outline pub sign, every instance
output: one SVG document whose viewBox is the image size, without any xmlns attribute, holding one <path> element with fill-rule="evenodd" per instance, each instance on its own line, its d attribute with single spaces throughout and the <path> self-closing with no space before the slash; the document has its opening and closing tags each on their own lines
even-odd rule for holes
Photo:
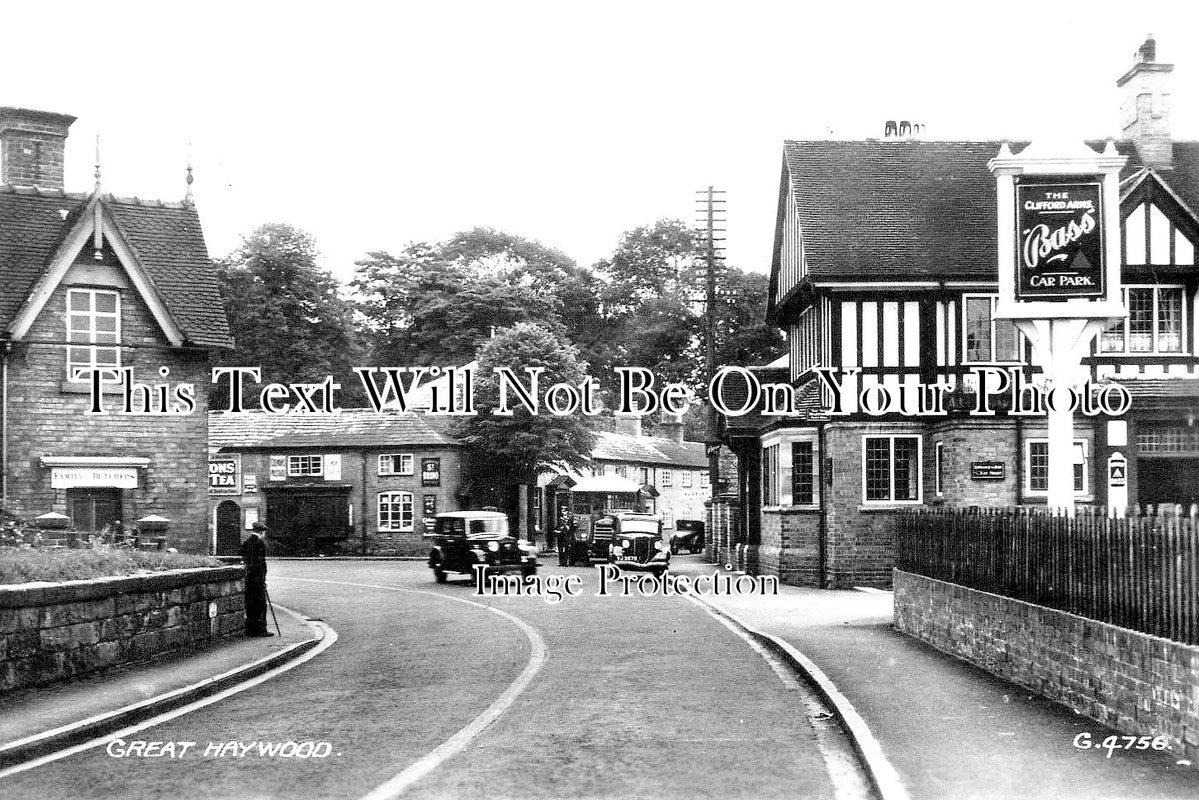
<svg viewBox="0 0 1199 800">
<path fill-rule="evenodd" d="M 1037 180 L 1016 184 L 1017 243 L 1016 298 L 1037 300 L 1100 297 L 1104 295 L 1104 252 L 1102 190 L 1099 180 L 1053 181 Z"/>
</svg>

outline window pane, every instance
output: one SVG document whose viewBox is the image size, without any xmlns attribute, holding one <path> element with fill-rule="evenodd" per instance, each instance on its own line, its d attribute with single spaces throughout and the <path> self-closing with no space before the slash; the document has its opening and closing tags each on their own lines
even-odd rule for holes
<svg viewBox="0 0 1199 800">
<path fill-rule="evenodd" d="M 99 332 L 115 333 L 117 318 L 114 316 L 101 316 L 96 318 L 95 323 L 95 329 Z"/>
<path fill-rule="evenodd" d="M 891 499 L 890 494 L 890 442 L 887 438 L 867 438 L 866 448 L 865 481 L 866 500 L 883 501 Z"/>
<path fill-rule="evenodd" d="M 1128 296 L 1129 320 L 1129 347 L 1131 352 L 1148 352 L 1152 351 L 1153 315 L 1153 289 L 1129 289 Z"/>
<path fill-rule="evenodd" d="M 91 310 L 91 296 L 90 292 L 73 290 L 69 292 L 69 310 L 74 311 L 82 311 L 86 312 Z"/>
<path fill-rule="evenodd" d="M 95 311 L 102 313 L 115 313 L 116 309 L 116 294 L 98 293 L 95 296 Z"/>
<path fill-rule="evenodd" d="M 966 360 L 971 361 L 991 361 L 991 356 L 991 302 L 990 298 L 974 298 L 966 298 Z"/>
<path fill-rule="evenodd" d="M 995 320 L 995 358 L 999 361 L 1019 361 L 1017 330 L 1012 320 Z"/>
<path fill-rule="evenodd" d="M 95 361 L 96 365 L 111 366 L 118 364 L 117 351 L 115 348 L 95 348 Z"/>
<path fill-rule="evenodd" d="M 894 464 L 895 500 L 899 501 L 908 500 L 914 500 L 918 499 L 919 457 L 916 438 L 911 437 L 897 437 L 894 441 Z"/>
<path fill-rule="evenodd" d="M 1183 298 L 1182 289 L 1160 289 L 1158 296 L 1158 350 L 1162 352 L 1182 352 L 1182 312 Z"/>
<path fill-rule="evenodd" d="M 805 505 L 814 503 L 813 447 L 811 442 L 794 442 L 792 446 L 792 503 L 796 505 Z"/>
<path fill-rule="evenodd" d="M 1048 491 L 1048 442 L 1029 442 L 1029 490 L 1034 491 Z"/>
<path fill-rule="evenodd" d="M 1119 322 L 1106 330 L 1101 334 L 1100 341 L 1100 352 L 1122 352 L 1124 349 L 1124 322 Z"/>
</svg>

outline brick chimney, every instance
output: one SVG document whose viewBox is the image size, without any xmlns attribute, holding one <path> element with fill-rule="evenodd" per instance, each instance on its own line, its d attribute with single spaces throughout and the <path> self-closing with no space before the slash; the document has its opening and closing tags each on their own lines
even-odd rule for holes
<svg viewBox="0 0 1199 800">
<path fill-rule="evenodd" d="M 1170 168 L 1172 164 L 1172 142 L 1170 134 L 1169 101 L 1169 76 L 1175 65 L 1156 62 L 1156 43 L 1151 33 L 1134 56 L 1134 66 L 1117 81 L 1117 86 L 1122 90 L 1121 119 L 1123 138 L 1131 140 L 1136 147 L 1142 161 L 1147 166 L 1157 168 Z"/>
<path fill-rule="evenodd" d="M 658 428 L 661 438 L 672 440 L 675 443 L 681 445 L 684 440 L 684 424 L 680 415 L 675 414 L 663 413 L 661 419 L 658 424 Z"/>
<path fill-rule="evenodd" d="M 637 415 L 615 415 L 615 432 L 621 434 L 637 437 L 642 436 L 641 427 L 641 418 Z"/>
<path fill-rule="evenodd" d="M 77 119 L 70 115 L 9 107 L 0 107 L 0 185 L 29 186 L 60 190 L 64 188 L 64 149 L 69 127 Z"/>
</svg>

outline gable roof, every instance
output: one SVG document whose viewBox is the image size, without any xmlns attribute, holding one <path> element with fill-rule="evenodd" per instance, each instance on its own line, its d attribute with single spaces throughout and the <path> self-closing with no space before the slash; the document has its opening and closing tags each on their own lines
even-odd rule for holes
<svg viewBox="0 0 1199 800">
<path fill-rule="evenodd" d="M 684 442 L 680 444 L 671 439 L 602 431 L 595 434 L 595 443 L 590 455 L 594 460 L 648 463 L 683 467 L 708 468 L 705 444 L 698 442 Z"/>
<path fill-rule="evenodd" d="M 354 447 L 444 447 L 462 446 L 461 442 L 441 431 L 440 418 L 418 413 L 364 409 L 344 409 L 336 414 L 275 414 L 259 411 L 209 413 L 209 447 L 211 451 L 222 449 L 269 449 L 311 447 L 339 448 Z"/>
<path fill-rule="evenodd" d="M 784 181 L 780 194 L 790 192 L 796 200 L 808 274 L 813 280 L 944 279 L 996 279 L 996 187 L 986 163 L 998 154 L 1002 141 L 941 141 L 885 139 L 860 141 L 786 141 L 784 147 Z M 1199 142 L 1175 142 L 1173 169 L 1154 171 L 1191 209 L 1199 208 Z M 1131 141 L 1118 141 L 1115 148 L 1129 159 L 1121 177 L 1130 177 L 1144 166 Z M 778 283 L 778 255 L 776 251 L 771 281 L 772 300 Z M 1028 143 L 1008 143 L 1016 154 Z M 1101 150 L 1105 142 L 1088 142 L 1093 149 Z"/>
<path fill-rule="evenodd" d="M 203 347 L 228 348 L 233 342 L 196 210 L 192 204 L 155 202 L 102 195 L 99 199 L 110 223 L 114 225 L 166 306 L 167 312 L 183 334 L 187 344 Z M 93 196 L 83 194 L 0 186 L 0 327 L 8 328 L 24 307 L 70 233 L 76 229 Z"/>
</svg>

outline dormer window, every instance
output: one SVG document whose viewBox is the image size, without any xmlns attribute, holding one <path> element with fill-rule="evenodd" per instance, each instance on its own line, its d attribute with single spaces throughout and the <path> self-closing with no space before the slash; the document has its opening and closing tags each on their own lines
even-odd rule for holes
<svg viewBox="0 0 1199 800">
<path fill-rule="evenodd" d="M 67 381 L 83 381 L 90 380 L 92 370 L 101 368 L 115 370 L 120 368 L 120 297 L 117 292 L 108 290 L 72 288 L 67 291 Z"/>
</svg>

